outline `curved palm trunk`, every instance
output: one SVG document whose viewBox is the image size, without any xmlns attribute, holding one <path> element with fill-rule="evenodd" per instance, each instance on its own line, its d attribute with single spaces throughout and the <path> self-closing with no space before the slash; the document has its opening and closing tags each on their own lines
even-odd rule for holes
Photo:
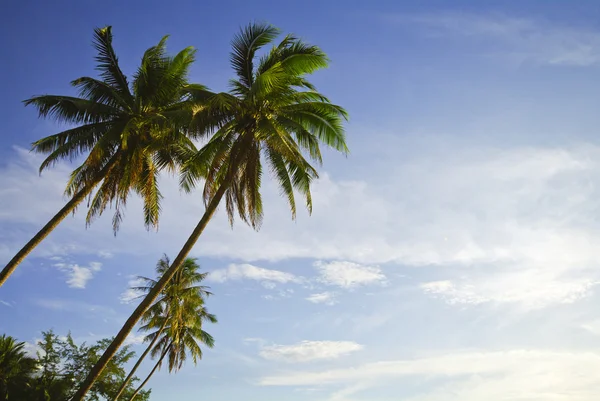
<svg viewBox="0 0 600 401">
<path fill-rule="evenodd" d="M 140 357 L 136 363 L 120 388 L 117 394 L 112 401 L 117 401 L 123 392 L 138 368 L 147 355 L 158 340 L 160 336 L 164 330 L 168 321 L 165 317 L 165 320 L 161 326 L 155 337 Z"/>
<path fill-rule="evenodd" d="M 93 368 L 91 370 L 86 378 L 71 401 L 82 401 L 85 396 L 113 356 L 123 344 L 126 338 L 140 319 L 145 311 L 150 307 L 181 266 L 206 227 L 208 223 L 214 214 L 230 182 L 226 181 L 220 187 L 206 209 L 204 214 L 190 236 L 169 268 L 164 274 L 134 311 Z"/>
<path fill-rule="evenodd" d="M 41 243 L 70 213 L 72 213 L 85 197 L 90 194 L 95 187 L 105 176 L 113 166 L 117 160 L 114 156 L 113 159 L 101 170 L 96 179 L 93 180 L 80 191 L 74 195 L 60 211 L 25 245 L 7 264 L 0 273 L 0 287 L 4 284 L 10 275 L 14 272 L 17 267 L 35 247 Z"/>
<path fill-rule="evenodd" d="M 161 356 L 151 371 L 146 378 L 135 391 L 130 398 L 129 401 L 133 401 L 134 399 L 142 388 L 144 387 L 151 377 L 153 375 L 160 365 L 162 361 L 167 354 L 173 343 L 171 343 L 163 352 Z"/>
</svg>

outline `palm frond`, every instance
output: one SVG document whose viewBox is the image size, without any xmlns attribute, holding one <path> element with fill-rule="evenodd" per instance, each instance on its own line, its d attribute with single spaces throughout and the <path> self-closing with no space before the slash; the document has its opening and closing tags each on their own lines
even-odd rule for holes
<svg viewBox="0 0 600 401">
<path fill-rule="evenodd" d="M 245 27 L 234 38 L 232 42 L 232 51 L 230 56 L 231 64 L 238 77 L 241 84 L 249 88 L 252 87 L 254 70 L 253 61 L 256 51 L 265 45 L 271 42 L 276 38 L 280 31 L 272 25 L 259 23 L 253 23 Z"/>
<path fill-rule="evenodd" d="M 127 79 L 119 67 L 118 59 L 112 45 L 113 36 L 112 35 L 112 26 L 108 26 L 101 28 L 94 29 L 94 40 L 93 44 L 98 53 L 96 60 L 98 64 L 96 68 L 105 82 L 114 87 L 121 95 L 126 102 L 130 103 L 132 99 Z"/>
<path fill-rule="evenodd" d="M 111 120 L 119 116 L 119 111 L 111 106 L 85 99 L 67 96 L 44 95 L 42 96 L 36 96 L 22 102 L 27 106 L 31 105 L 37 108 L 39 116 L 44 118 L 49 117 L 58 122 L 73 124 L 89 124 L 98 123 Z"/>
</svg>

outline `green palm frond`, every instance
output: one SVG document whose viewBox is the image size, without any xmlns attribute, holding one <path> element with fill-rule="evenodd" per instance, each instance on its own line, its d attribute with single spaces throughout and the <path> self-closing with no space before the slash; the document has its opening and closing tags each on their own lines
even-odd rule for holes
<svg viewBox="0 0 600 401">
<path fill-rule="evenodd" d="M 31 105 L 37 108 L 39 116 L 44 118 L 48 117 L 60 122 L 78 124 L 86 124 L 97 123 L 111 120 L 118 115 L 118 110 L 108 105 L 92 101 L 87 99 L 65 96 L 44 95 L 33 97 L 23 102 L 26 106 Z"/>
<path fill-rule="evenodd" d="M 279 33 L 278 29 L 268 24 L 250 24 L 237 35 L 232 41 L 231 64 L 238 77 L 241 84 L 248 88 L 252 87 L 254 70 L 253 64 L 256 51 L 265 45 L 273 41 Z"/>
<path fill-rule="evenodd" d="M 214 339 L 202 329 L 204 322 L 217 323 L 217 319 L 215 315 L 208 313 L 205 307 L 205 299 L 211 294 L 206 286 L 200 284 L 209 274 L 201 271 L 196 259 L 188 258 L 162 291 L 158 299 L 146 311 L 142 317 L 142 325 L 139 330 L 146 333 L 144 341 L 149 342 L 156 340 L 151 351 L 151 357 L 160 357 L 166 350 L 169 371 L 176 371 L 182 367 L 189 353 L 195 362 L 201 358 L 202 353 L 200 343 L 210 347 L 214 347 Z M 144 277 L 139 277 L 145 284 L 133 288 L 136 292 L 147 293 L 157 284 L 158 280 Z M 169 258 L 165 255 L 157 262 L 156 269 L 158 279 L 169 269 L 170 263 Z"/>
<path fill-rule="evenodd" d="M 112 45 L 112 26 L 108 26 L 101 28 L 94 29 L 94 40 L 93 44 L 98 53 L 96 60 L 98 64 L 96 68 L 105 82 L 115 88 L 128 103 L 132 97 L 129 88 L 128 80 L 121 70 L 118 63 L 118 59 Z"/>
<path fill-rule="evenodd" d="M 230 92 L 195 98 L 198 105 L 190 126 L 194 136 L 199 138 L 212 133 L 212 138 L 183 165 L 180 178 L 181 189 L 188 191 L 203 181 L 203 194 L 206 205 L 224 188 L 225 209 L 231 224 L 236 214 L 256 230 L 260 227 L 264 210 L 260 190 L 262 179 L 262 161 L 266 161 L 290 207 L 292 218 L 297 215 L 296 193 L 304 198 L 308 212 L 312 211 L 311 183 L 319 176 L 309 160 L 322 164 L 321 143 L 345 154 L 349 153 L 343 128 L 348 116 L 344 109 L 330 102 L 306 77 L 311 74 L 328 66 L 329 58 L 319 47 L 309 44 L 292 35 L 287 35 L 256 62 L 257 50 L 274 41 L 280 31 L 268 24 L 251 24 L 241 30 L 232 43 L 231 63 L 237 78 L 230 80 Z"/>
<path fill-rule="evenodd" d="M 94 46 L 97 51 L 96 61 L 100 79 L 85 76 L 71 82 L 79 91 L 79 97 L 45 95 L 26 100 L 24 104 L 35 106 L 40 116 L 76 126 L 35 142 L 32 147 L 34 151 L 45 154 L 46 158 L 40 167 L 40 172 L 62 160 L 74 162 L 84 157 L 83 162 L 74 170 L 64 193 L 71 196 L 92 186 L 97 188 L 90 196 L 86 221 L 88 225 L 109 207 L 113 209 L 113 228 L 116 233 L 123 218 L 129 195 L 134 192 L 142 197 L 144 204 L 144 222 L 147 229 L 158 227 L 162 196 L 158 187 L 158 176 L 162 170 L 174 172 L 190 158 L 197 150 L 188 133 L 194 110 L 198 104 L 192 97 L 210 93 L 206 87 L 188 82 L 189 68 L 194 61 L 195 50 L 189 46 L 173 56 L 167 55 L 165 37 L 146 51 L 130 85 L 120 68 L 113 48 L 111 26 L 94 30 Z M 119 158 L 107 169 L 107 163 L 117 154 Z"/>
</svg>

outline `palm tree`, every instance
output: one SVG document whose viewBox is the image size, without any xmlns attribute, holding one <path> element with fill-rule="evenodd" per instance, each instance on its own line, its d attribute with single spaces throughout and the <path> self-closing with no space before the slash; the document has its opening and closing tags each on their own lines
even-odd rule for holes
<svg viewBox="0 0 600 401">
<path fill-rule="evenodd" d="M 296 211 L 294 190 L 298 191 L 305 199 L 309 213 L 312 208 L 310 184 L 318 175 L 316 170 L 305 157 L 321 164 L 320 142 L 343 153 L 347 153 L 343 124 L 346 114 L 344 109 L 331 103 L 306 79 L 306 75 L 328 66 L 328 58 L 318 47 L 309 45 L 290 34 L 257 61 L 256 52 L 262 47 L 274 41 L 280 31 L 268 24 L 250 24 L 235 37 L 232 43 L 231 64 L 238 78 L 231 81 L 231 92 L 209 95 L 204 91 L 196 91 L 200 104 L 195 110 L 190 130 L 195 130 L 196 138 L 204 138 L 213 134 L 208 142 L 185 166 L 181 179 L 182 187 L 190 191 L 200 178 L 205 180 L 204 188 L 205 212 L 170 267 L 131 315 L 81 387 L 74 400 L 80 401 L 147 309 L 154 301 L 179 268 L 213 216 L 221 200 L 225 197 L 227 214 L 232 223 L 236 209 L 241 219 L 255 228 L 259 228 L 263 212 L 260 190 L 262 174 L 262 156 L 266 160 L 289 203 L 293 219 Z"/>
<path fill-rule="evenodd" d="M 155 345 L 165 330 L 176 325 L 172 319 L 182 319 L 181 310 L 194 310 L 204 304 L 204 299 L 212 293 L 207 291 L 208 287 L 199 285 L 206 277 L 208 273 L 199 273 L 200 267 L 194 258 L 187 258 L 182 266 L 163 290 L 159 299 L 144 313 L 142 320 L 145 324 L 140 330 L 147 331 L 154 329 L 158 330 L 153 335 L 149 335 L 144 339 L 150 343 L 136 363 L 123 383 L 113 401 L 118 400 L 122 393 L 144 359 L 152 351 L 154 356 L 156 352 Z M 145 285 L 132 288 L 132 289 L 146 294 L 156 285 L 157 281 L 169 267 L 170 261 L 165 254 L 156 264 L 157 280 L 145 277 L 139 277 Z"/>
<path fill-rule="evenodd" d="M 158 360 L 146 378 L 135 391 L 128 401 L 132 401 L 140 390 L 145 386 L 155 372 L 160 368 L 164 358 L 168 356 L 168 369 L 170 373 L 175 372 L 182 368 L 189 352 L 195 365 L 202 357 L 201 343 L 211 348 L 215 345 L 213 337 L 202 329 L 205 320 L 215 324 L 217 320 L 215 315 L 208 313 L 202 302 L 194 306 L 181 303 L 176 306 L 176 311 L 167 316 L 156 316 L 152 318 L 150 323 L 142 326 L 142 330 L 148 331 L 158 327 L 156 331 L 147 336 L 148 340 L 156 343 L 151 354 L 153 358 L 159 356 Z"/>
<path fill-rule="evenodd" d="M 29 385 L 29 381 L 36 369 L 36 359 L 27 356 L 24 350 L 25 342 L 16 342 L 13 337 L 2 335 L 0 338 L 0 399 L 4 400 L 15 399 L 8 397 L 12 394 L 22 392 Z"/>
<path fill-rule="evenodd" d="M 24 259 L 49 233 L 87 197 L 91 198 L 87 219 L 88 224 L 110 204 L 114 204 L 113 229 L 117 230 L 122 218 L 122 210 L 132 189 L 143 198 L 146 228 L 157 227 L 162 197 L 157 184 L 157 177 L 160 169 L 172 170 L 195 150 L 194 145 L 178 127 L 177 119 L 189 115 L 189 90 L 203 91 L 203 86 L 187 84 L 188 69 L 194 60 L 194 48 L 186 48 L 174 57 L 165 56 L 166 37 L 146 51 L 130 86 L 119 66 L 117 57 L 113 49 L 111 27 L 94 30 L 94 45 L 98 52 L 96 59 L 101 80 L 89 77 L 76 78 L 71 84 L 79 90 L 79 97 L 49 95 L 37 96 L 24 102 L 38 109 L 40 117 L 49 117 L 59 122 L 76 125 L 74 127 L 34 142 L 33 151 L 48 155 L 40 167 L 40 173 L 60 160 L 73 160 L 82 155 L 88 154 L 82 164 L 72 172 L 65 194 L 71 198 L 60 211 L 18 252 L 0 273 L 0 287 Z M 91 192 L 100 184 L 93 198 Z"/>
</svg>

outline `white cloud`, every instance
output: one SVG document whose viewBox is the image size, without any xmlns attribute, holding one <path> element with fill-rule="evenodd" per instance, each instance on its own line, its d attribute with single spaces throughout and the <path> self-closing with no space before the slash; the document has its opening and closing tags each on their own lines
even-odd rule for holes
<svg viewBox="0 0 600 401">
<path fill-rule="evenodd" d="M 138 334 L 132 333 L 126 338 L 125 343 L 125 345 L 138 345 L 143 343 L 144 341 L 145 335 L 143 334 Z"/>
<path fill-rule="evenodd" d="M 563 303 L 572 303 L 589 295 L 598 281 L 582 278 L 572 278 L 563 282 L 560 276 L 552 272 L 545 272 L 543 268 L 538 269 L 526 269 L 481 275 L 475 278 L 466 278 L 458 279 L 456 283 L 447 280 L 430 282 L 420 285 L 424 292 L 443 299 L 451 305 L 464 304 L 476 305 L 488 302 L 514 304 L 526 309 L 539 309 L 552 304 Z"/>
<path fill-rule="evenodd" d="M 587 295 L 600 277 L 600 258 L 595 245 L 600 242 L 600 235 L 594 222 L 600 203 L 600 147 L 589 144 L 559 148 L 530 147 L 510 148 L 462 147 L 449 141 L 434 147 L 407 139 L 394 147 L 406 151 L 393 165 L 385 164 L 385 180 L 377 181 L 378 173 L 368 184 L 362 181 L 334 181 L 326 173 L 315 184 L 313 193 L 314 211 L 312 218 L 300 214 L 296 224 L 289 223 L 285 205 L 269 182 L 265 184 L 265 206 L 269 209 L 259 235 L 240 223 L 231 231 L 223 213 L 218 214 L 192 252 L 192 256 L 225 257 L 247 261 L 310 258 L 320 260 L 343 260 L 367 266 L 393 263 L 405 266 L 446 266 L 447 274 L 434 280 L 449 280 L 456 290 L 474 299 L 488 298 L 485 276 L 489 274 L 499 279 L 493 298 L 497 302 L 524 303 L 541 307 Z M 111 249 L 112 253 L 147 254 L 148 249 L 176 248 L 182 244 L 195 223 L 188 216 L 201 216 L 202 210 L 195 196 L 180 196 L 172 180 L 164 179 L 164 214 L 159 235 L 145 234 L 135 215 L 125 221 L 117 239 L 112 236 L 109 219 L 101 219 L 84 234 L 83 215 L 65 222 L 35 251 L 49 256 L 69 252 L 96 254 L 98 249 Z M 44 185 L 34 185 L 39 179 L 35 170 L 37 156 L 18 151 L 18 159 L 0 169 L 0 186 L 10 189 L 0 194 L 0 203 L 10 205 L 11 213 L 0 213 L 1 223 L 23 228 L 48 218 L 47 203 L 40 208 L 33 204 L 36 199 L 61 199 L 62 184 L 66 179 L 66 172 L 43 177 Z M 218 280 L 249 278 L 276 283 L 300 280 L 289 273 L 240 264 L 219 271 L 212 278 Z M 16 228 L 0 233 L 3 255 L 7 257 L 28 237 Z M 31 193 L 24 205 L 14 201 L 12 193 Z M 525 296 L 504 296 L 507 290 L 526 292 Z M 132 199 L 127 210 L 139 210 L 137 199 Z M 515 287 L 511 277 L 527 282 Z M 532 279 L 542 272 L 542 279 Z"/>
<path fill-rule="evenodd" d="M 322 371 L 298 371 L 263 377 L 259 383 L 268 386 L 329 386 L 333 385 L 350 387 L 359 386 L 359 390 L 396 382 L 403 377 L 414 377 L 420 380 L 433 379 L 422 394 L 413 398 L 404 397 L 413 401 L 444 401 L 448 400 L 477 401 L 484 399 L 492 401 L 511 400 L 536 401 L 549 400 L 566 400 L 590 401 L 595 400 L 600 389 L 600 384 L 595 373 L 600 367 L 600 355 L 592 352 L 564 352 L 541 350 L 513 350 L 493 352 L 461 352 L 421 358 L 377 362 L 337 369 Z"/>
<path fill-rule="evenodd" d="M 137 287 L 143 286 L 146 282 L 144 280 L 136 277 L 134 277 L 128 281 L 128 288 L 121 294 L 119 299 L 122 304 L 128 304 L 133 302 L 137 300 L 144 293 L 135 289 Z"/>
<path fill-rule="evenodd" d="M 33 358 L 36 358 L 38 353 L 44 354 L 43 350 L 38 346 L 38 341 L 42 340 L 40 339 L 35 339 L 33 343 L 25 341 L 24 344 L 23 350 L 27 353 L 27 355 Z"/>
<path fill-rule="evenodd" d="M 596 320 L 595 320 L 587 322 L 581 325 L 581 328 L 595 335 L 600 335 L 600 319 Z"/>
<path fill-rule="evenodd" d="M 105 250 L 101 250 L 97 252 L 98 257 L 104 258 L 105 259 L 109 259 L 113 257 L 113 254 L 109 251 Z"/>
<path fill-rule="evenodd" d="M 50 310 L 62 312 L 72 312 L 96 319 L 99 317 L 106 320 L 108 319 L 117 318 L 117 314 L 115 310 L 110 307 L 78 301 L 70 299 L 48 298 L 41 298 L 31 301 L 37 306 Z M 120 323 L 122 321 L 118 319 Z"/>
<path fill-rule="evenodd" d="M 274 284 L 277 283 L 300 282 L 301 279 L 290 273 L 258 267 L 250 264 L 231 264 L 225 269 L 216 270 L 211 272 L 209 276 L 210 281 L 223 282 L 231 280 L 241 280 L 245 279 L 266 282 L 262 284 L 267 288 L 275 288 Z"/>
<path fill-rule="evenodd" d="M 12 305 L 8 302 L 0 299 L 0 304 L 1 304 L 8 307 L 12 307 Z"/>
<path fill-rule="evenodd" d="M 336 294 L 332 292 L 324 292 L 320 293 L 317 293 L 311 294 L 305 299 L 310 302 L 318 304 L 319 303 L 323 303 L 329 305 L 333 305 L 337 303 L 336 298 Z"/>
<path fill-rule="evenodd" d="M 323 283 L 348 289 L 362 285 L 377 284 L 385 283 L 386 278 L 379 267 L 361 265 L 356 263 L 344 261 L 335 261 L 327 263 L 318 261 L 313 264 L 320 273 L 319 281 Z"/>
<path fill-rule="evenodd" d="M 102 264 L 98 262 L 90 262 L 88 266 L 81 266 L 77 264 L 57 263 L 53 265 L 59 269 L 67 274 L 67 283 L 69 287 L 73 288 L 84 289 L 86 286 L 88 281 L 92 279 L 95 272 L 101 271 Z"/>
<path fill-rule="evenodd" d="M 287 362 L 307 362 L 315 360 L 325 360 L 336 359 L 354 352 L 361 350 L 363 346 L 354 342 L 348 341 L 304 341 L 293 345 L 278 345 L 264 346 L 260 352 L 260 356 L 266 359 L 271 360 Z"/>
<path fill-rule="evenodd" d="M 564 26 L 547 21 L 522 18 L 516 18 L 500 15 L 487 15 L 463 13 L 439 13 L 426 15 L 391 17 L 394 21 L 409 22 L 423 25 L 429 28 L 431 32 L 442 33 L 445 40 L 452 34 L 460 36 L 463 44 L 466 39 L 482 45 L 488 54 L 507 57 L 516 62 L 531 62 L 543 64 L 558 65 L 585 66 L 596 65 L 600 64 L 600 35 L 598 31 L 582 27 Z M 495 43 L 491 43 L 485 39 L 493 39 Z"/>
</svg>

